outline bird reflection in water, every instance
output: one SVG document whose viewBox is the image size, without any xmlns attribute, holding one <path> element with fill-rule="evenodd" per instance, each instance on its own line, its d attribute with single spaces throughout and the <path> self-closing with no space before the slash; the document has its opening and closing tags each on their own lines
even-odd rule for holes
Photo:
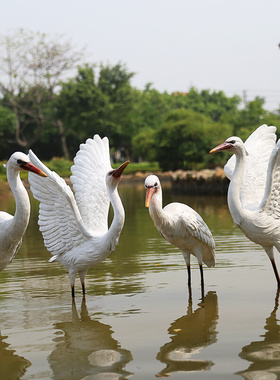
<svg viewBox="0 0 280 380">
<path fill-rule="evenodd" d="M 214 364 L 211 360 L 197 360 L 193 359 L 193 355 L 200 353 L 203 348 L 217 341 L 217 334 L 216 327 L 218 319 L 218 304 L 216 292 L 208 292 L 202 301 L 197 309 L 193 311 L 191 297 L 189 300 L 187 314 L 174 321 L 169 327 L 168 331 L 171 336 L 171 341 L 162 346 L 157 356 L 158 360 L 166 364 L 166 367 L 155 376 L 160 377 L 170 376 L 173 372 L 181 372 L 202 371 L 209 370 Z"/>
<path fill-rule="evenodd" d="M 63 331 L 64 335 L 53 339 L 56 343 L 56 347 L 50 355 L 48 359 L 49 363 L 54 375 L 54 379 L 68 380 L 81 379 L 92 379 L 107 378 L 126 379 L 133 374 L 123 369 L 127 363 L 133 359 L 130 351 L 121 348 L 118 342 L 112 338 L 112 333 L 111 326 L 102 323 L 96 320 L 92 320 L 89 316 L 84 298 L 81 306 L 81 317 L 79 317 L 74 300 L 72 304 L 72 321 L 59 323 L 55 324 L 55 328 Z"/>
<path fill-rule="evenodd" d="M 18 379 L 25 374 L 26 370 L 31 364 L 28 360 L 23 357 L 16 355 L 14 350 L 8 349 L 9 344 L 4 341 L 8 336 L 0 336 L 0 359 L 1 357 L 0 364 L 0 379 Z"/>
<path fill-rule="evenodd" d="M 275 299 L 275 305 L 270 315 L 266 320 L 264 328 L 267 331 L 261 336 L 265 338 L 260 341 L 253 341 L 248 345 L 243 347 L 239 356 L 244 359 L 252 363 L 247 370 L 236 373 L 246 379 L 270 379 L 268 380 L 280 379 L 280 328 L 276 314 L 279 306 L 279 291 L 278 289 Z"/>
</svg>

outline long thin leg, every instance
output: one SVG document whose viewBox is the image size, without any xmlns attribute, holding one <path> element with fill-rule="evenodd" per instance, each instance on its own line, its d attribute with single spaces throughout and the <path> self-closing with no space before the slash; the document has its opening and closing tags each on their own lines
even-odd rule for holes
<svg viewBox="0 0 280 380">
<path fill-rule="evenodd" d="M 72 294 L 72 298 L 75 298 L 75 292 L 74 285 L 72 285 L 71 288 Z"/>
<path fill-rule="evenodd" d="M 273 268 L 277 283 L 279 289 L 280 285 L 280 279 L 279 275 L 275 261 L 274 257 L 273 246 L 268 246 L 270 247 L 263 247 L 269 258 L 271 262 Z M 278 250 L 278 247 L 277 248 Z"/>
<path fill-rule="evenodd" d="M 188 277 L 188 286 L 190 289 L 191 283 L 191 276 L 190 259 L 190 253 L 186 251 L 182 251 L 183 256 L 187 267 Z"/>
<path fill-rule="evenodd" d="M 190 289 L 191 285 L 191 271 L 190 264 L 187 265 L 188 279 L 188 286 Z"/>
<path fill-rule="evenodd" d="M 269 260 L 271 260 L 271 262 L 274 272 L 277 282 L 278 288 L 280 287 L 280 280 L 278 271 L 274 258 Z"/>
<path fill-rule="evenodd" d="M 189 300 L 193 299 L 192 298 L 191 280 L 191 275 L 190 258 L 190 253 L 186 251 L 182 251 L 183 256 L 187 267 L 188 279 L 188 286 L 189 296 Z"/>
<path fill-rule="evenodd" d="M 189 299 L 189 303 L 192 299 L 192 294 L 191 279 L 191 271 L 190 264 L 187 265 L 188 279 L 188 283 Z"/>
<path fill-rule="evenodd" d="M 86 292 L 85 289 L 85 283 L 84 279 L 82 283 L 81 286 L 82 284 L 82 290 L 84 296 Z"/>
<path fill-rule="evenodd" d="M 204 298 L 204 277 L 202 264 L 199 264 L 201 279 L 201 288 L 202 298 Z"/>
<path fill-rule="evenodd" d="M 85 287 L 85 276 L 87 272 L 87 270 L 83 271 L 80 271 L 79 274 L 81 284 L 82 288 L 83 295 L 85 295 L 86 292 Z"/>
<path fill-rule="evenodd" d="M 69 274 L 71 287 L 72 297 L 73 299 L 75 296 L 75 280 L 76 272 L 74 271 L 69 270 Z"/>
</svg>

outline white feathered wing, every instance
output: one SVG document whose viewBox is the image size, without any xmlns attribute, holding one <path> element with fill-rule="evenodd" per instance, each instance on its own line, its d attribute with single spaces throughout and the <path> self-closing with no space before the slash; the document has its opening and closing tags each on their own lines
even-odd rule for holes
<svg viewBox="0 0 280 380">
<path fill-rule="evenodd" d="M 263 124 L 252 133 L 244 143 L 248 155 L 246 158 L 246 163 L 240 193 L 241 201 L 243 208 L 256 209 L 260 204 L 264 195 L 269 160 L 276 143 L 276 127 Z M 228 161 L 224 168 L 226 176 L 231 180 L 235 167 L 236 161 L 236 157 L 234 154 Z"/>
<path fill-rule="evenodd" d="M 50 170 L 41 162 L 31 150 L 29 152 L 30 161 L 46 173 L 49 176 L 40 181 L 37 180 L 36 175 L 29 175 L 29 181 L 31 186 L 31 190 L 35 198 L 40 201 L 39 212 L 39 224 L 44 240 L 45 246 L 54 257 L 50 261 L 55 260 L 60 254 L 71 250 L 77 246 L 81 245 L 87 241 L 93 236 L 99 236 L 105 234 L 108 229 L 108 210 L 110 202 L 106 191 L 105 178 L 107 172 L 111 170 L 109 151 L 109 143 L 107 138 L 102 139 L 96 134 L 93 139 L 88 139 L 85 144 L 80 144 L 80 149 L 74 160 L 74 164 L 71 169 L 72 173 L 71 180 L 75 194 L 75 198 L 71 189 L 61 177 L 54 172 Z"/>
</svg>

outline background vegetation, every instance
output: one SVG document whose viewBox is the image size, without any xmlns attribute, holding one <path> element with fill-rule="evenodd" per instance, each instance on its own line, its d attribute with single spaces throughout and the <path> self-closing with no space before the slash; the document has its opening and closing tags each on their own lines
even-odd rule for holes
<svg viewBox="0 0 280 380">
<path fill-rule="evenodd" d="M 192 88 L 186 93 L 161 93 L 148 83 L 143 91 L 131 86 L 131 80 L 134 75 L 123 63 L 95 65 L 83 62 L 84 52 L 75 50 L 70 43 L 58 38 L 53 39 L 43 34 L 20 30 L 13 34 L 2 37 L 0 41 L 0 70 L 2 74 L 0 78 L 1 101 L 0 106 L 0 160 L 6 160 L 16 150 L 27 151 L 31 148 L 41 159 L 48 160 L 57 157 L 54 161 L 58 166 L 60 156 L 67 160 L 72 160 L 81 143 L 95 134 L 109 137 L 112 156 L 112 160 L 118 162 L 128 158 L 134 162 L 153 162 L 163 170 L 190 169 L 198 169 L 215 166 L 223 163 L 223 155 L 208 155 L 210 149 L 232 135 L 237 135 L 244 139 L 261 124 L 280 126 L 280 111 L 270 112 L 264 109 L 265 99 L 258 97 L 244 105 L 240 96 L 227 97 L 222 91 L 199 90 Z"/>
</svg>

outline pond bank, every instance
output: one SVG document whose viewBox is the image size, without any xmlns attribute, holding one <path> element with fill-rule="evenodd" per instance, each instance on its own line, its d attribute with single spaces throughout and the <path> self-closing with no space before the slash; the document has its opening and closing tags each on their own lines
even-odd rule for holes
<svg viewBox="0 0 280 380">
<path fill-rule="evenodd" d="M 133 181 L 144 181 L 149 174 L 154 174 L 158 176 L 161 182 L 166 181 L 171 182 L 171 188 L 173 192 L 197 195 L 226 195 L 227 193 L 229 182 L 222 168 L 218 168 L 214 169 L 206 169 L 199 171 L 186 171 L 182 170 L 163 172 L 145 173 L 139 172 L 129 175 L 122 175 L 122 183 L 125 183 Z"/>
<path fill-rule="evenodd" d="M 226 195 L 228 187 L 229 181 L 226 177 L 222 168 L 217 168 L 215 169 L 206 169 L 199 171 L 186 171 L 182 170 L 162 172 L 137 172 L 133 174 L 123 175 L 122 176 L 121 184 L 125 184 L 133 182 L 144 184 L 145 178 L 150 174 L 154 174 L 158 176 L 161 182 L 170 183 L 173 192 L 194 195 Z M 1 181 L 0 192 L 0 197 L 6 196 L 11 192 L 7 181 Z M 28 181 L 25 177 L 23 180 L 24 185 L 27 189 L 31 188 Z M 65 178 L 65 181 L 71 186 L 70 178 Z"/>
</svg>

